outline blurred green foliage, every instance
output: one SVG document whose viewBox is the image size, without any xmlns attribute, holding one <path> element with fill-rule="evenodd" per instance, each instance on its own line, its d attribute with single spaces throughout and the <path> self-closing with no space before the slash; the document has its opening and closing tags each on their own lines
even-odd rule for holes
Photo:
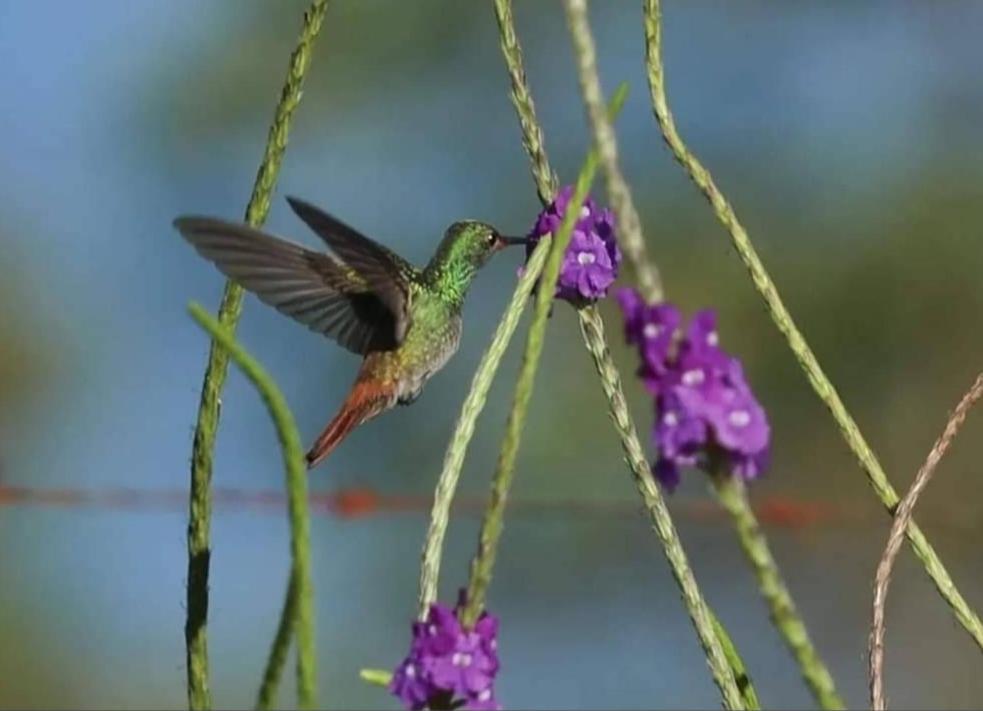
<svg viewBox="0 0 983 711">
<path fill-rule="evenodd" d="M 775 7 L 678 4 L 666 10 L 670 93 L 684 134 L 735 205 L 792 312 L 898 488 L 906 487 L 953 406 L 983 364 L 983 160 L 978 74 L 979 54 L 956 29 L 973 26 L 970 8 L 951 5 L 926 10 L 809 4 Z M 107 40 L 101 22 L 133 11 L 126 3 L 101 6 L 102 21 L 80 14 L 42 57 L 34 53 L 36 24 L 11 25 L 25 37 L 1 66 L 119 95 L 119 116 L 94 99 L 88 111 L 122 135 L 115 150 L 68 129 L 80 116 L 28 96 L 10 106 L 12 147 L 37 135 L 40 147 L 0 180 L 0 210 L 6 216 L 36 209 L 29 197 L 73 168 L 65 143 L 92 141 L 85 169 L 113 179 L 111 195 L 61 186 L 67 206 L 33 232 L 0 235 L 0 425 L 0 461 L 12 445 L 23 463 L 62 444 L 50 436 L 107 422 L 101 440 L 65 454 L 58 470 L 18 470 L 18 481 L 121 482 L 138 486 L 183 483 L 201 355 L 188 345 L 191 376 L 172 366 L 196 331 L 183 332 L 185 300 L 221 283 L 164 236 L 174 211 L 220 203 L 229 179 L 242 187 L 234 204 L 242 208 L 305 1 L 176 5 L 159 35 L 147 22 Z M 665 152 L 644 101 L 627 105 L 621 133 L 626 172 L 669 295 L 686 313 L 710 305 L 720 310 L 722 343 L 741 356 L 774 424 L 775 464 L 753 493 L 831 502 L 858 516 L 772 539 L 792 587 L 851 703 L 866 698 L 861 661 L 872 571 L 888 523 L 832 422 L 805 382 L 713 216 Z M 6 565 L 0 567 L 0 706 L 180 704 L 181 518 L 0 509 Z M 527 225 L 536 202 L 508 102 L 491 9 L 485 3 L 333 1 L 292 140 L 327 157 L 346 148 L 378 103 L 439 123 L 452 147 L 429 152 L 433 176 L 405 187 L 419 209 L 453 217 L 463 190 L 490 193 L 504 224 Z M 688 659 L 691 630 L 674 637 L 675 594 L 649 582 L 663 571 L 643 524 L 572 515 L 561 520 L 509 522 L 494 597 L 514 611 L 511 679 L 531 694 L 548 684 L 523 677 L 523 662 L 557 678 L 578 677 L 576 641 L 534 624 L 590 615 L 606 651 L 588 661 L 616 700 L 623 678 L 670 693 L 659 664 Z M 424 517 L 322 526 L 320 573 L 341 568 L 345 575 L 325 581 L 324 660 L 331 699 L 369 707 L 380 700 L 378 689 L 361 692 L 356 668 L 385 662 L 410 613 Z M 634 499 L 574 315 L 562 307 L 553 315 L 519 460 L 515 498 Z M 417 416 L 399 415 L 354 438 L 324 487 L 353 483 L 423 494 L 431 489 L 451 422 L 513 275 L 509 264 L 477 285 L 462 351 L 416 406 Z M 932 647 L 899 644 L 890 660 L 909 675 L 889 674 L 905 703 L 969 705 L 979 697 L 978 664 L 919 571 L 902 569 L 888 640 L 932 639 Z M 766 705 L 804 705 L 762 649 L 780 646 L 769 634 L 725 530 L 681 521 L 684 545 L 747 661 Z M 241 679 L 253 680 L 262 662 L 239 653 L 273 630 L 238 622 L 257 586 L 278 562 L 249 533 L 264 523 L 225 520 L 217 561 L 217 682 L 223 702 L 251 702 L 252 687 L 236 695 Z M 552 158 L 567 173 L 583 153 L 587 134 L 558 3 L 519 3 L 517 18 Z M 919 520 L 977 606 L 982 584 L 973 539 L 981 524 L 979 463 L 983 453 L 978 416 L 971 419 L 920 506 Z M 351 364 L 250 302 L 242 337 L 275 372 L 305 429 L 320 423 L 351 377 Z M 642 80 L 642 35 L 630 8 L 597 2 L 593 11 L 605 85 Z M 230 439 L 220 442 L 223 484 L 261 487 L 278 478 L 273 442 L 245 436 L 253 410 L 225 411 Z M 485 493 L 518 358 L 510 353 L 494 388 L 462 480 L 465 493 Z M 371 171 L 396 170 L 427 130 L 406 119 L 388 165 L 373 154 Z M 900 106 L 910 113 L 911 134 L 884 159 L 881 127 Z M 321 177 L 345 175 L 352 166 L 332 162 L 310 167 L 303 151 L 288 154 L 286 171 L 303 164 L 315 199 Z M 473 544 L 471 521 L 453 529 L 447 569 L 462 573 Z M 802 111 L 803 95 L 824 86 L 836 109 L 815 119 Z M 650 423 L 650 402 L 640 386 L 625 384 L 640 428 Z M 652 657 L 631 658 L 620 646 L 637 626 Z M 162 587 L 169 627 L 140 616 Z M 59 256 L 79 244 L 91 245 L 91 272 Z M 114 384 L 90 378 L 93 361 L 113 355 Z M 382 202 L 377 220 L 395 236 L 404 217 Z M 132 304 L 127 330 L 107 334 L 101 323 Z M 139 273 L 138 290 L 103 295 L 125 273 Z M 613 353 L 626 376 L 635 366 L 635 354 L 615 341 Z M 703 481 L 689 477 L 673 504 L 702 495 Z M 566 666 L 530 645 L 560 640 Z M 113 85 L 99 63 L 140 73 Z M 611 629 L 620 606 L 628 606 L 634 627 Z M 493 165 L 467 185 L 458 177 L 484 160 Z M 617 340 L 618 309 L 602 305 L 612 339 Z M 500 123 L 465 120 L 473 102 Z M 914 77 L 909 85 L 888 81 L 895 65 Z M 118 454 L 130 440 L 150 444 L 136 456 Z M 196 184 L 204 155 L 220 166 Z M 165 420 L 162 391 L 181 400 Z M 108 233 L 114 264 L 100 251 L 97 237 Z M 449 120 L 442 111 L 450 94 L 460 109 Z M 377 605 L 373 628 L 363 619 L 367 605 Z M 602 611 L 589 596 L 606 592 Z M 44 256 L 22 261 L 22 248 Z"/>
</svg>

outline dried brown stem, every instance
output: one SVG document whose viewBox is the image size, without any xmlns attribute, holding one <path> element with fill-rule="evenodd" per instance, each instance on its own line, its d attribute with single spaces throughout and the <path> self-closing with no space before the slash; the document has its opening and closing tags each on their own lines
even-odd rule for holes
<svg viewBox="0 0 983 711">
<path fill-rule="evenodd" d="M 983 396 L 983 373 L 981 373 L 954 410 L 945 427 L 917 474 L 913 483 L 896 510 L 886 546 L 877 568 L 873 604 L 873 619 L 868 649 L 870 690 L 872 708 L 878 711 L 886 709 L 883 675 L 885 622 L 885 605 L 893 568 L 918 499 L 934 474 L 938 464 L 949 448 L 971 409 Z"/>
</svg>

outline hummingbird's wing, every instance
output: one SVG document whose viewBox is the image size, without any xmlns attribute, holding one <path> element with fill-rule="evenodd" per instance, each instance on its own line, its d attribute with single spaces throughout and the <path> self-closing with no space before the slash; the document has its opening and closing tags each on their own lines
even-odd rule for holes
<svg viewBox="0 0 983 711">
<path fill-rule="evenodd" d="M 176 219 L 174 225 L 200 254 L 210 260 L 227 276 L 258 296 L 261 300 L 306 325 L 313 330 L 334 339 L 348 350 L 361 354 L 376 350 L 391 350 L 400 344 L 408 323 L 405 313 L 405 298 L 393 290 L 385 295 L 377 292 L 372 282 L 361 273 L 331 257 L 244 225 L 206 217 L 187 216 Z"/>
<path fill-rule="evenodd" d="M 396 328 L 397 341 L 401 342 L 409 325 L 409 281 L 418 270 L 399 255 L 313 205 L 296 197 L 288 196 L 287 200 L 293 210 L 337 255 L 347 265 L 364 277 L 373 292 L 397 315 Z"/>
</svg>

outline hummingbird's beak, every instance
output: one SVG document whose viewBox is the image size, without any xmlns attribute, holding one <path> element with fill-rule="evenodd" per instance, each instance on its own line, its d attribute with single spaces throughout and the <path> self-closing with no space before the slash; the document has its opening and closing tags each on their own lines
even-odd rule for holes
<svg viewBox="0 0 983 711">
<path fill-rule="evenodd" d="M 528 245 L 528 237 L 514 237 L 500 236 L 501 240 L 505 246 L 520 245 Z"/>
</svg>

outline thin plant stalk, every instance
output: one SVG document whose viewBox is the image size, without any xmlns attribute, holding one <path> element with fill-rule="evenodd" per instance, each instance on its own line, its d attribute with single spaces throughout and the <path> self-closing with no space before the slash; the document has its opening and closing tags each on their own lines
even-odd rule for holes
<svg viewBox="0 0 983 711">
<path fill-rule="evenodd" d="M 769 608 L 771 618 L 799 666 L 801 675 L 822 709 L 842 709 L 846 706 L 836 689 L 834 680 L 815 648 L 772 554 L 763 531 L 751 508 L 743 480 L 728 473 L 719 473 L 712 477 L 718 500 L 734 521 L 740 544 L 754 572 L 760 590 Z"/>
<path fill-rule="evenodd" d="M 604 97 L 597 65 L 595 42 L 590 29 L 587 0 L 563 0 L 577 59 L 581 90 L 607 182 L 607 191 L 617 220 L 619 244 L 634 274 L 637 286 L 644 300 L 649 304 L 660 303 L 664 297 L 659 271 L 647 250 L 641 226 L 641 220 L 633 200 L 629 186 L 620 168 L 616 132 L 604 109 Z M 808 640 L 804 625 L 797 619 L 796 658 L 810 664 L 803 672 L 824 708 L 842 708 L 842 702 L 836 694 L 831 677 Z M 767 550 L 767 542 L 745 497 L 739 509 L 743 518 L 734 520 L 740 538 L 753 531 L 758 535 L 754 540 L 742 538 L 741 545 L 747 550 Z M 794 607 L 780 578 L 771 553 L 758 559 L 770 561 L 769 578 L 776 579 L 788 604 L 784 608 L 794 611 Z M 745 698 L 746 702 L 757 705 L 758 701 Z M 734 507 L 724 507 L 733 514 Z M 743 489 L 734 495 L 744 496 Z"/>
<path fill-rule="evenodd" d="M 708 200 L 716 217 L 728 232 L 736 250 L 748 270 L 754 286 L 764 301 L 771 318 L 785 339 L 813 389 L 830 411 L 848 445 L 858 460 L 876 494 L 887 511 L 893 514 L 900 499 L 875 455 L 833 385 L 823 371 L 811 348 L 793 320 L 732 206 L 717 186 L 709 172 L 688 148 L 678 133 L 667 101 L 661 47 L 661 13 L 659 0 L 643 0 L 649 86 L 654 113 L 664 139 L 672 154 Z M 979 646 L 983 650 L 983 623 L 959 591 L 934 549 L 916 524 L 912 521 L 905 531 L 914 551 L 957 619 Z"/>
<path fill-rule="evenodd" d="M 308 504 L 307 471 L 302 443 L 295 421 L 284 396 L 271 377 L 249 353 L 235 341 L 232 333 L 198 304 L 191 304 L 189 311 L 194 320 L 209 333 L 218 347 L 224 350 L 258 391 L 274 423 L 281 450 L 285 472 L 290 532 L 291 571 L 283 613 L 292 618 L 297 642 L 297 691 L 300 708 L 314 709 L 316 701 L 316 670 L 315 629 L 310 544 L 310 517 Z M 278 634 L 275 640 L 276 647 L 289 644 L 289 634 Z M 287 656 L 284 650 L 275 648 L 269 656 L 281 660 Z M 281 629 L 288 627 L 281 619 Z"/>
<path fill-rule="evenodd" d="M 364 668 L 359 671 L 360 678 L 367 683 L 375 686 L 379 686 L 385 688 L 389 686 L 392 680 L 393 675 L 391 671 L 382 669 Z"/>
<path fill-rule="evenodd" d="M 499 542 L 504 525 L 504 516 L 522 432 L 545 339 L 545 332 L 565 251 L 569 244 L 579 211 L 571 208 L 566 213 L 556 234 L 537 289 L 534 310 L 501 449 L 492 481 L 490 501 L 484 515 L 479 536 L 478 549 L 472 561 L 465 603 L 461 616 L 462 624 L 469 627 L 474 625 L 483 610 L 488 588 L 491 580 Z M 596 152 L 591 150 L 579 174 L 571 201 L 571 205 L 580 206 L 587 197 L 597 169 L 598 159 Z M 611 111 L 616 114 L 620 110 L 627 92 L 624 86 L 613 98 Z"/>
<path fill-rule="evenodd" d="M 534 104 L 526 80 L 521 50 L 514 27 L 510 0 L 492 0 L 500 32 L 500 42 L 503 55 L 512 84 L 511 98 L 523 132 L 523 143 L 527 150 L 540 199 L 545 205 L 551 200 L 558 187 L 555 174 L 549 164 L 544 145 L 542 130 L 536 117 Z M 748 696 L 742 696 L 734 678 L 745 679 L 750 687 L 750 679 L 744 672 L 744 666 L 729 636 L 725 632 L 722 624 L 703 602 L 703 607 L 707 615 L 700 615 L 703 632 L 701 643 L 706 639 L 706 620 L 709 615 L 713 640 L 707 642 L 714 650 L 713 655 L 707 654 L 707 658 L 728 708 L 752 708 L 747 702 L 749 698 L 753 700 L 753 706 L 757 707 L 757 700 L 752 687 Z M 722 657 L 727 667 L 727 673 L 722 673 L 720 662 Z M 636 435 L 633 446 L 637 451 L 642 451 Z M 611 368 L 616 376 L 618 370 L 609 362 Z M 625 411 L 629 422 L 634 430 L 629 414 Z M 717 630 L 725 634 L 716 635 Z"/>
<path fill-rule="evenodd" d="M 641 224 L 641 219 L 635 205 L 630 188 L 620 166 L 617 138 L 613 123 L 607 112 L 597 65 L 595 44 L 589 24 L 587 0 L 564 0 L 564 6 L 574 45 L 581 90 L 606 182 L 606 191 L 616 218 L 618 242 L 633 273 L 641 294 L 647 303 L 653 304 L 663 300 L 663 289 L 659 270 L 647 250 Z"/>
<path fill-rule="evenodd" d="M 981 373 L 958 404 L 915 478 L 910 488 L 898 507 L 888 538 L 887 544 L 878 566 L 875 578 L 875 589 L 873 601 L 873 618 L 868 651 L 871 704 L 874 711 L 884 711 L 887 702 L 884 691 L 883 669 L 886 601 L 894 564 L 899 553 L 905 530 L 912 518 L 915 506 L 932 477 L 939 463 L 950 447 L 971 409 L 983 396 L 983 373 Z"/>
<path fill-rule="evenodd" d="M 419 616 L 424 619 L 430 606 L 437 598 L 440 567 L 444 540 L 448 524 L 450 511 L 469 443 L 474 433 L 476 422 L 486 402 L 488 393 L 502 358 L 515 331 L 533 288 L 541 272 L 549 251 L 550 239 L 544 239 L 538 244 L 531 257 L 474 375 L 469 393 L 466 397 L 445 455 L 442 470 L 437 484 L 422 556 L 419 602 Z"/>
<path fill-rule="evenodd" d="M 753 682 L 729 634 L 708 604 L 707 608 L 716 634 L 719 640 L 726 659 L 735 679 L 736 684 L 742 695 L 746 711 L 761 711 L 761 706 Z"/>
<path fill-rule="evenodd" d="M 666 504 L 652 474 L 624 396 L 620 375 L 612 359 L 606 342 L 603 321 L 596 306 L 588 306 L 579 311 L 581 330 L 588 350 L 599 374 L 604 392 L 609 404 L 609 411 L 620 439 L 625 457 L 654 529 L 663 546 L 668 562 L 682 594 L 683 600 L 697 633 L 715 682 L 721 693 L 725 707 L 729 709 L 745 708 L 745 699 L 737 685 L 734 670 L 723 649 L 715 628 L 715 620 L 697 584 Z"/>
<path fill-rule="evenodd" d="M 214 449 L 220 414 L 221 395 L 228 369 L 227 352 L 213 344 L 210 349 L 202 387 L 193 443 L 192 454 L 187 541 L 188 559 L 185 639 L 186 647 L 187 688 L 189 708 L 199 710 L 211 708 L 207 640 L 208 590 L 210 551 L 211 486 Z M 292 116 L 301 99 L 303 82 L 326 10 L 328 0 L 315 0 L 305 14 L 301 34 L 291 57 L 287 75 L 270 129 L 263 157 L 246 211 L 246 221 L 253 226 L 259 226 L 265 221 L 287 142 Z M 227 281 L 217 316 L 223 327 L 234 332 L 242 309 L 243 291 L 235 282 Z"/>
<path fill-rule="evenodd" d="M 257 697 L 256 708 L 260 710 L 272 709 L 275 705 L 279 686 L 288 655 L 296 621 L 297 591 L 297 582 L 295 576 L 291 570 L 288 586 L 274 639 L 270 649 L 260 688 Z"/>
<path fill-rule="evenodd" d="M 521 47 L 519 43 L 514 23 L 511 0 L 493 0 L 494 9 L 499 29 L 500 42 L 511 84 L 511 100 L 517 112 L 522 132 L 523 145 L 530 159 L 530 165 L 541 201 L 545 204 L 551 200 L 557 189 L 557 178 L 549 162 L 546 152 L 543 132 L 536 116 L 535 106 L 526 77 Z"/>
</svg>

